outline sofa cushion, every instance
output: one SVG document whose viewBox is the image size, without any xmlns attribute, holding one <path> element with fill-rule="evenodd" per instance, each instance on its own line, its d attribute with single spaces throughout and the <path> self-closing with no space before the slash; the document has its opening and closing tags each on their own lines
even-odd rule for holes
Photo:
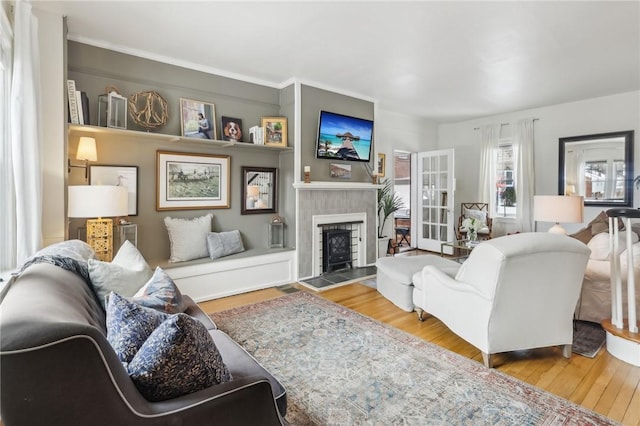
<svg viewBox="0 0 640 426">
<path fill-rule="evenodd" d="M 186 308 L 186 304 L 181 293 L 176 285 L 169 275 L 160 267 L 156 267 L 154 274 L 146 284 L 141 288 L 138 291 L 131 300 L 143 306 L 169 313 L 175 313 L 184 312 Z"/>
<path fill-rule="evenodd" d="M 208 256 L 207 241 L 207 235 L 211 230 L 211 223 L 213 215 L 210 213 L 203 216 L 189 219 L 165 217 L 164 222 L 169 234 L 170 244 L 170 262 L 178 262 L 191 260 L 206 257 Z"/>
<path fill-rule="evenodd" d="M 153 272 L 138 249 L 128 240 L 123 243 L 112 262 L 105 262 L 93 259 L 88 259 L 89 274 L 92 284 L 97 295 L 104 307 L 106 307 L 105 297 L 112 291 L 124 296 L 129 297 L 133 296 L 152 276 Z"/>
<path fill-rule="evenodd" d="M 244 251 L 244 248 L 240 233 L 237 229 L 232 231 L 222 232 L 211 232 L 207 234 L 207 246 L 210 259 L 215 259 L 232 254 Z"/>
<path fill-rule="evenodd" d="M 149 401 L 160 401 L 173 398 L 200 390 L 232 379 L 212 338 L 202 323 L 185 314 L 179 313 L 168 318 L 151 334 L 128 365 L 127 370 L 132 380 L 142 395 Z"/>
<path fill-rule="evenodd" d="M 115 351 L 121 362 L 127 363 L 131 361 L 140 348 L 157 327 L 170 316 L 151 308 L 147 308 L 127 300 L 116 293 L 111 292 L 108 298 L 106 313 L 107 339 Z"/>
<path fill-rule="evenodd" d="M 597 260 L 608 260 L 610 255 L 609 232 L 604 232 L 596 235 L 586 244 L 591 250 L 590 259 Z M 626 232 L 619 232 L 618 254 L 621 254 L 626 248 Z M 632 245 L 639 241 L 638 235 L 632 232 Z"/>
</svg>

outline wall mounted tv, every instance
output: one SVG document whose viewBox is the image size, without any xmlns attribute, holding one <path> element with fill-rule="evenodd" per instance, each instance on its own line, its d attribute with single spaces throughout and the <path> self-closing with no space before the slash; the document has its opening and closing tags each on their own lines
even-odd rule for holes
<svg viewBox="0 0 640 426">
<path fill-rule="evenodd" d="M 324 159 L 369 162 L 371 157 L 373 130 L 373 121 L 339 114 L 325 111 L 320 111 L 316 149 L 316 158 Z"/>
</svg>

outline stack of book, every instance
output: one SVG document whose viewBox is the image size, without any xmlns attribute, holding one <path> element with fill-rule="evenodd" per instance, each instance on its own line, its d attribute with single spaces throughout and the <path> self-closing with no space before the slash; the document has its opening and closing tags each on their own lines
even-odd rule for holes
<svg viewBox="0 0 640 426">
<path fill-rule="evenodd" d="M 69 115 L 68 121 L 73 124 L 90 125 L 89 104 L 89 100 L 86 94 L 86 92 L 77 90 L 74 80 L 67 80 L 68 105 Z"/>
</svg>

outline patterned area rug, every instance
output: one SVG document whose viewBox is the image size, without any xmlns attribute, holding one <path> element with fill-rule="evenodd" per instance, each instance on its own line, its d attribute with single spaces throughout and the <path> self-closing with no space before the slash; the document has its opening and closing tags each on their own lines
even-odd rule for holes
<svg viewBox="0 0 640 426">
<path fill-rule="evenodd" d="M 616 424 L 606 418 L 572 403 L 468 359 L 307 292 L 298 292 L 263 302 L 210 315 L 219 327 L 230 335 L 280 380 L 287 389 L 289 406 L 287 420 L 294 425 L 573 425 Z"/>
</svg>

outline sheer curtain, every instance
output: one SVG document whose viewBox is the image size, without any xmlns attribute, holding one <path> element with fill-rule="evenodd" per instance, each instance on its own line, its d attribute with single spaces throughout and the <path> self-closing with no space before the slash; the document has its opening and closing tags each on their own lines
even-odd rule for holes
<svg viewBox="0 0 640 426">
<path fill-rule="evenodd" d="M 13 67 L 10 100 L 10 146 L 14 177 L 15 203 L 15 259 L 17 265 L 42 247 L 42 177 L 40 159 L 41 145 L 40 112 L 38 107 L 39 87 L 39 68 L 38 24 L 30 4 L 24 1 L 16 1 L 15 6 Z"/>
<path fill-rule="evenodd" d="M 534 231 L 533 207 L 534 185 L 535 180 L 534 173 L 534 123 L 533 119 L 524 119 L 517 122 L 515 130 L 513 142 L 514 150 L 514 156 L 517 162 L 516 167 L 516 194 L 517 198 L 516 207 L 516 219 L 518 227 L 522 232 L 530 232 Z"/>
<path fill-rule="evenodd" d="M 13 180 L 13 171 L 11 157 L 10 128 L 10 116 L 9 111 L 11 78 L 13 66 L 13 27 L 3 7 L 0 7 L 0 133 L 1 148 L 0 163 L 0 231 L 0 271 L 12 269 L 16 263 L 15 222 L 15 204 Z"/>
<path fill-rule="evenodd" d="M 495 202 L 495 198 L 492 189 L 495 188 L 495 180 L 496 170 L 494 158 L 494 152 L 498 144 L 501 129 L 501 125 L 496 125 L 492 124 L 481 127 L 481 146 L 479 171 L 478 192 L 480 198 L 476 201 L 488 203 L 489 207 L 489 212 L 494 212 L 496 207 Z M 490 213 L 491 217 L 494 215 Z"/>
</svg>

